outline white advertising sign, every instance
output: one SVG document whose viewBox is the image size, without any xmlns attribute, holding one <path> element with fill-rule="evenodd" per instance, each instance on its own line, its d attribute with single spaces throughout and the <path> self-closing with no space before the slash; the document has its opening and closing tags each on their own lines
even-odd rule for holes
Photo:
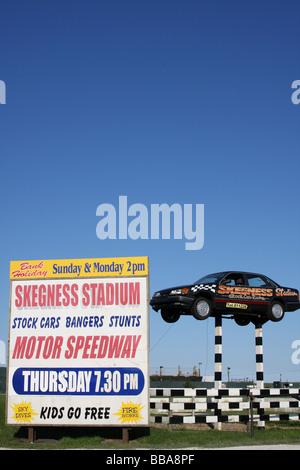
<svg viewBox="0 0 300 470">
<path fill-rule="evenodd" d="M 6 423 L 11 424 L 37 426 L 41 425 L 120 426 L 149 426 L 149 368 L 148 313 L 149 297 L 148 274 L 148 257 L 136 258 L 124 258 L 11 262 L 11 292 Z"/>
</svg>

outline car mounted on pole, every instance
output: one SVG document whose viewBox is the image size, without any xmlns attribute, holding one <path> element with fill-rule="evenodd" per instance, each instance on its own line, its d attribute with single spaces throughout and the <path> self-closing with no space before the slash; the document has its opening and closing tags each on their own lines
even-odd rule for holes
<svg viewBox="0 0 300 470">
<path fill-rule="evenodd" d="M 281 286 L 265 275 L 240 271 L 225 271 L 204 276 L 192 284 L 165 289 L 155 292 L 151 300 L 150 304 L 155 311 L 161 311 L 161 315 L 164 321 L 171 323 L 175 322 L 183 315 L 193 315 L 195 319 L 202 320 L 219 315 L 234 318 L 237 324 L 243 326 L 251 322 L 263 324 L 269 320 L 275 322 L 282 320 L 286 312 L 294 311 L 300 308 L 299 293 L 297 289 Z"/>
</svg>

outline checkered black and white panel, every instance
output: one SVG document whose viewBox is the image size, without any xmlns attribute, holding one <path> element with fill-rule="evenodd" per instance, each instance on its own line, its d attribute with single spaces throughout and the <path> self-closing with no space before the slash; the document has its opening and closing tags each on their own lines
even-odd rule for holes
<svg viewBox="0 0 300 470">
<path fill-rule="evenodd" d="M 185 424 L 235 422 L 242 422 L 247 423 L 250 419 L 250 413 L 245 413 L 249 408 L 250 404 L 247 398 L 250 394 L 254 397 L 255 420 L 258 424 L 267 421 L 276 421 L 287 420 L 300 421 L 299 405 L 300 403 L 300 389 L 293 388 L 287 389 L 239 389 L 235 388 L 219 389 L 150 389 L 150 409 L 155 410 L 153 415 L 149 418 L 152 423 L 181 424 Z M 279 413 L 273 414 L 267 413 L 268 408 L 277 408 Z M 284 414 L 279 412 L 284 410 Z"/>
<path fill-rule="evenodd" d="M 242 396 L 247 397 L 251 394 L 255 398 L 283 397 L 292 396 L 300 400 L 300 388 L 281 388 L 265 389 L 255 388 L 251 389 L 245 388 L 223 388 L 219 389 L 213 388 L 198 388 L 194 389 L 184 388 L 150 388 L 150 395 L 153 397 L 197 397 L 220 398 L 236 396 L 240 397 Z"/>
<path fill-rule="evenodd" d="M 216 289 L 216 285 L 215 284 L 209 285 L 204 284 L 200 284 L 192 287 L 191 290 L 192 291 L 195 293 L 199 291 L 210 291 L 215 293 Z"/>
</svg>

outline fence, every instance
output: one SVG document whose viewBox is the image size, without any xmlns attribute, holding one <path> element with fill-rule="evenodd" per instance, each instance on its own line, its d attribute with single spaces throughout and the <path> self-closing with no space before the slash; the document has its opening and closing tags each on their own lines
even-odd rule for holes
<svg viewBox="0 0 300 470">
<path fill-rule="evenodd" d="M 204 388 L 192 389 L 158 389 L 150 389 L 150 422 L 154 423 L 175 424 L 197 424 L 203 423 L 207 424 L 228 423 L 248 423 L 252 416 L 259 426 L 264 426 L 265 421 L 300 420 L 300 388 L 280 388 L 276 389 L 258 388 L 249 389 L 237 388 L 218 388 L 208 389 Z"/>
</svg>

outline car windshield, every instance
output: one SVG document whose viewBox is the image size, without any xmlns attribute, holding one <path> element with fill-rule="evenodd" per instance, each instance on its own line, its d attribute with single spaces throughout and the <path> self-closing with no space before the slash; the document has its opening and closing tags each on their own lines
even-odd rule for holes
<svg viewBox="0 0 300 470">
<path fill-rule="evenodd" d="M 220 273 L 216 273 L 205 276 L 196 281 L 195 284 L 202 283 L 213 283 L 218 282 L 219 279 L 224 276 L 225 273 L 223 272 Z"/>
</svg>

